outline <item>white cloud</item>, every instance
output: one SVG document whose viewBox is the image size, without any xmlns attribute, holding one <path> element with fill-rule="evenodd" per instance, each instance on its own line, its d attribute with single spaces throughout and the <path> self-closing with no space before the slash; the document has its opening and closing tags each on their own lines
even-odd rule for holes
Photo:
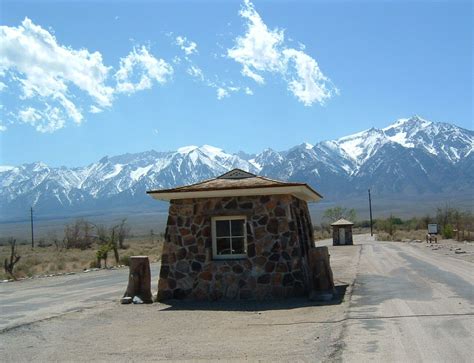
<svg viewBox="0 0 474 363">
<path fill-rule="evenodd" d="M 101 53 L 82 49 L 77 49 L 61 44 L 51 32 L 25 18 L 18 27 L 0 26 L 0 91 L 13 85 L 20 88 L 21 109 L 12 111 L 13 120 L 30 124 L 41 132 L 52 132 L 65 126 L 68 121 L 79 124 L 85 120 L 81 110 L 88 109 L 92 113 L 102 112 L 105 108 L 112 107 L 115 93 L 131 93 L 152 87 L 154 83 L 162 84 L 166 82 L 173 72 L 173 68 L 163 60 L 155 58 L 145 46 L 134 48 L 129 55 L 121 59 L 119 68 L 115 75 L 115 85 L 111 66 L 104 65 Z M 38 104 L 45 105 L 38 108 Z"/>
<path fill-rule="evenodd" d="M 47 103 L 43 111 L 38 110 L 32 107 L 28 107 L 24 109 L 19 111 L 18 115 L 18 119 L 23 122 L 31 125 L 36 128 L 37 131 L 43 133 L 51 133 L 60 129 L 64 127 L 65 121 L 65 117 L 62 110 L 57 107 L 52 107 Z"/>
<path fill-rule="evenodd" d="M 89 110 L 89 112 L 95 114 L 103 112 L 103 109 L 100 108 L 94 105 L 92 105 Z"/>
<path fill-rule="evenodd" d="M 23 96 L 29 98 L 36 96 L 58 100 L 64 108 L 66 112 L 72 109 L 69 103 L 68 85 L 72 84 L 88 94 L 95 102 L 103 106 L 110 106 L 113 98 L 113 89 L 105 85 L 110 67 L 105 66 L 102 61 L 102 55 L 98 52 L 92 53 L 85 49 L 76 50 L 59 44 L 54 36 L 46 30 L 35 24 L 29 19 L 25 18 L 19 27 L 0 26 L 0 68 L 5 71 L 14 71 L 19 72 L 17 76 L 22 86 Z M 78 119 L 77 115 L 73 115 L 76 121 Z"/>
<path fill-rule="evenodd" d="M 264 77 L 257 73 L 263 71 L 280 72 L 283 66 L 281 59 L 281 53 L 279 49 L 284 41 L 284 31 L 278 29 L 270 30 L 256 11 L 253 5 L 250 1 L 246 0 L 243 7 L 240 12 L 241 17 L 246 20 L 247 30 L 246 34 L 235 39 L 235 46 L 226 52 L 229 57 L 242 64 L 242 74 L 253 79 L 258 83 L 264 83 Z"/>
<path fill-rule="evenodd" d="M 245 87 L 244 92 L 248 95 L 252 95 L 254 94 L 252 90 L 248 87 Z"/>
<path fill-rule="evenodd" d="M 242 75 L 246 76 L 253 79 L 256 82 L 260 84 L 264 84 L 265 82 L 264 78 L 251 70 L 250 69 L 248 65 L 243 65 L 242 72 L 241 70 Z"/>
<path fill-rule="evenodd" d="M 0 132 L 3 132 L 7 130 L 7 127 L 4 125 L 0 123 Z"/>
<path fill-rule="evenodd" d="M 176 39 L 176 44 L 183 50 L 186 55 L 191 55 L 197 52 L 197 45 L 194 41 L 189 41 L 186 37 L 182 36 L 177 36 Z"/>
<path fill-rule="evenodd" d="M 291 92 L 306 106 L 310 106 L 314 103 L 324 104 L 324 101 L 332 96 L 337 90 L 333 86 L 329 79 L 321 72 L 317 63 L 314 59 L 302 51 L 293 49 L 284 49 L 283 53 L 289 65 L 289 68 L 287 73 L 288 87 Z"/>
<path fill-rule="evenodd" d="M 217 88 L 217 96 L 218 100 L 220 100 L 222 99 L 230 96 L 229 92 L 225 89 L 221 87 Z"/>
<path fill-rule="evenodd" d="M 231 93 L 236 93 L 240 91 L 242 89 L 239 87 L 232 86 L 228 86 L 222 85 L 224 86 L 213 86 L 217 88 L 217 96 L 218 100 L 220 100 L 224 98 L 230 97 Z M 243 91 L 246 92 L 246 90 Z"/>
<path fill-rule="evenodd" d="M 144 45 L 138 48 L 134 48 L 126 57 L 120 59 L 120 67 L 115 76 L 117 83 L 116 91 L 122 93 L 126 93 L 130 94 L 142 90 L 151 88 L 154 81 L 160 84 L 166 83 L 173 73 L 173 67 L 162 59 L 156 59 Z"/>
<path fill-rule="evenodd" d="M 204 81 L 205 78 L 203 72 L 199 67 L 194 65 L 190 65 L 187 69 L 187 73 L 193 77 L 200 79 L 198 80 Z"/>
<path fill-rule="evenodd" d="M 23 94 L 19 97 L 26 102 L 36 97 L 43 103 L 48 102 L 55 105 L 40 111 L 46 116 L 41 123 L 28 117 L 33 117 L 32 114 L 18 113 L 29 123 L 36 123 L 38 129 L 48 132 L 62 127 L 67 119 L 71 120 L 79 125 L 83 119 L 80 109 L 74 102 L 70 90 L 71 85 L 84 92 L 91 98 L 93 102 L 103 107 L 111 106 L 113 98 L 113 88 L 105 84 L 110 68 L 103 64 L 102 55 L 98 52 L 90 52 L 85 49 L 76 50 L 59 44 L 55 36 L 40 26 L 36 25 L 26 17 L 18 27 L 0 26 L 0 76 L 4 78 L 8 72 L 12 75 L 12 79 L 17 81 Z M 65 118 L 60 122 L 56 119 L 59 114 Z M 51 121 L 50 127 L 43 123 Z"/>
<path fill-rule="evenodd" d="M 20 111 L 18 117 L 19 115 L 20 120 L 26 123 L 34 123 L 40 120 L 41 116 L 37 110 L 31 107 L 26 108 Z"/>
<path fill-rule="evenodd" d="M 248 0 L 244 0 L 244 4 L 239 14 L 244 20 L 247 28 L 245 35 L 236 37 L 234 46 L 226 51 L 228 57 L 241 64 L 242 68 L 241 73 L 245 76 L 250 78 L 259 84 L 264 84 L 265 80 L 262 73 L 279 74 L 288 84 L 288 88 L 300 102 L 309 107 L 315 103 L 323 104 L 326 99 L 337 93 L 337 91 L 331 82 L 321 71 L 316 60 L 304 52 L 305 46 L 299 42 L 300 50 L 286 47 L 284 30 L 278 29 L 269 29 L 255 9 L 253 4 Z"/>
</svg>

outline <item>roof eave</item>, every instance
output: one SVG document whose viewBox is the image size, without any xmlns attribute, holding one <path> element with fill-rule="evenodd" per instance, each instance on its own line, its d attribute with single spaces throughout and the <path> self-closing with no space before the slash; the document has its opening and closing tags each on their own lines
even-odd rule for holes
<svg viewBox="0 0 474 363">
<path fill-rule="evenodd" d="M 275 195 L 290 194 L 300 199 L 310 202 L 317 202 L 323 197 L 307 185 L 298 185 L 296 186 L 281 186 L 261 188 L 247 188 L 235 189 L 211 190 L 189 191 L 169 191 L 165 190 L 161 191 L 147 191 L 154 199 L 168 201 L 175 199 L 197 199 L 202 198 L 225 197 L 246 196 L 269 195 Z"/>
</svg>

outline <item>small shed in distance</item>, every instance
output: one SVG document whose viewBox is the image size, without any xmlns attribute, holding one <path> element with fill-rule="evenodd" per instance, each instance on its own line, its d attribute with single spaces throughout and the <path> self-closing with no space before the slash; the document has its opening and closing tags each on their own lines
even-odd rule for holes
<svg viewBox="0 0 474 363">
<path fill-rule="evenodd" d="M 339 220 L 331 224 L 331 226 L 333 229 L 333 246 L 340 245 L 353 245 L 352 227 L 354 223 L 344 219 L 339 219 Z"/>
</svg>

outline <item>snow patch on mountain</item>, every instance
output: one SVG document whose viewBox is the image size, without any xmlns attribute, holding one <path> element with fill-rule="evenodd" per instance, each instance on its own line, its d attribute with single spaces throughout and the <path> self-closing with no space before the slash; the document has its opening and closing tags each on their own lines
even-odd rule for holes
<svg viewBox="0 0 474 363">
<path fill-rule="evenodd" d="M 443 180 L 438 176 L 445 172 L 447 178 L 455 179 L 456 166 L 463 161 L 463 170 L 459 178 L 472 178 L 469 169 L 464 161 L 468 162 L 474 149 L 474 132 L 449 124 L 431 122 L 415 116 L 410 118 L 402 119 L 383 129 L 370 129 L 334 140 L 320 142 L 314 145 L 306 142 L 284 151 L 277 151 L 267 148 L 257 155 L 243 152 L 236 154 L 226 153 L 223 149 L 209 145 L 180 147 L 177 151 L 163 152 L 151 151 L 107 157 L 85 167 L 71 168 L 54 168 L 40 162 L 15 166 L 0 166 L 0 204 L 6 212 L 15 209 L 20 213 L 32 206 L 38 205 L 57 210 L 62 206 L 76 209 L 86 205 L 91 210 L 101 205 L 109 205 L 112 199 L 116 204 L 126 204 L 146 196 L 144 192 L 150 189 L 166 188 L 193 183 L 214 177 L 234 168 L 283 180 L 298 180 L 313 183 L 315 187 L 338 193 L 342 190 L 355 188 L 358 182 L 364 188 L 378 181 L 392 190 L 398 190 L 402 185 L 426 185 L 433 182 L 431 176 L 436 169 L 436 180 Z M 436 188 L 441 188 L 448 183 L 439 181 Z M 419 181 L 423 176 L 427 180 Z"/>
<path fill-rule="evenodd" d="M 134 170 L 130 173 L 130 176 L 132 180 L 137 181 L 143 176 L 147 174 L 154 165 L 149 165 L 145 167 L 140 167 Z"/>
<path fill-rule="evenodd" d="M 368 159 L 384 144 L 389 141 L 383 131 L 372 128 L 337 140 L 338 145 L 346 154 L 360 165 L 364 163 Z"/>
<path fill-rule="evenodd" d="M 103 179 L 106 180 L 114 177 L 118 175 L 123 169 L 123 165 L 119 164 L 117 164 L 113 166 L 113 171 L 103 176 Z"/>
<path fill-rule="evenodd" d="M 188 146 L 181 147 L 177 149 L 177 153 L 182 154 L 187 154 L 194 150 L 198 148 L 198 146 L 190 145 Z"/>
</svg>

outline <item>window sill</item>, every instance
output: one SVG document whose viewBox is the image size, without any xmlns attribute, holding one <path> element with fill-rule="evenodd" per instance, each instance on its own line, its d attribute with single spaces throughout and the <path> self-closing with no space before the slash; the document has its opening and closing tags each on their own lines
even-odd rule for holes
<svg viewBox="0 0 474 363">
<path fill-rule="evenodd" d="M 225 255 L 219 256 L 221 255 L 215 256 L 213 256 L 213 260 L 216 261 L 234 260 L 238 260 L 247 259 L 249 255 L 245 254 L 240 254 L 242 255 Z"/>
</svg>

